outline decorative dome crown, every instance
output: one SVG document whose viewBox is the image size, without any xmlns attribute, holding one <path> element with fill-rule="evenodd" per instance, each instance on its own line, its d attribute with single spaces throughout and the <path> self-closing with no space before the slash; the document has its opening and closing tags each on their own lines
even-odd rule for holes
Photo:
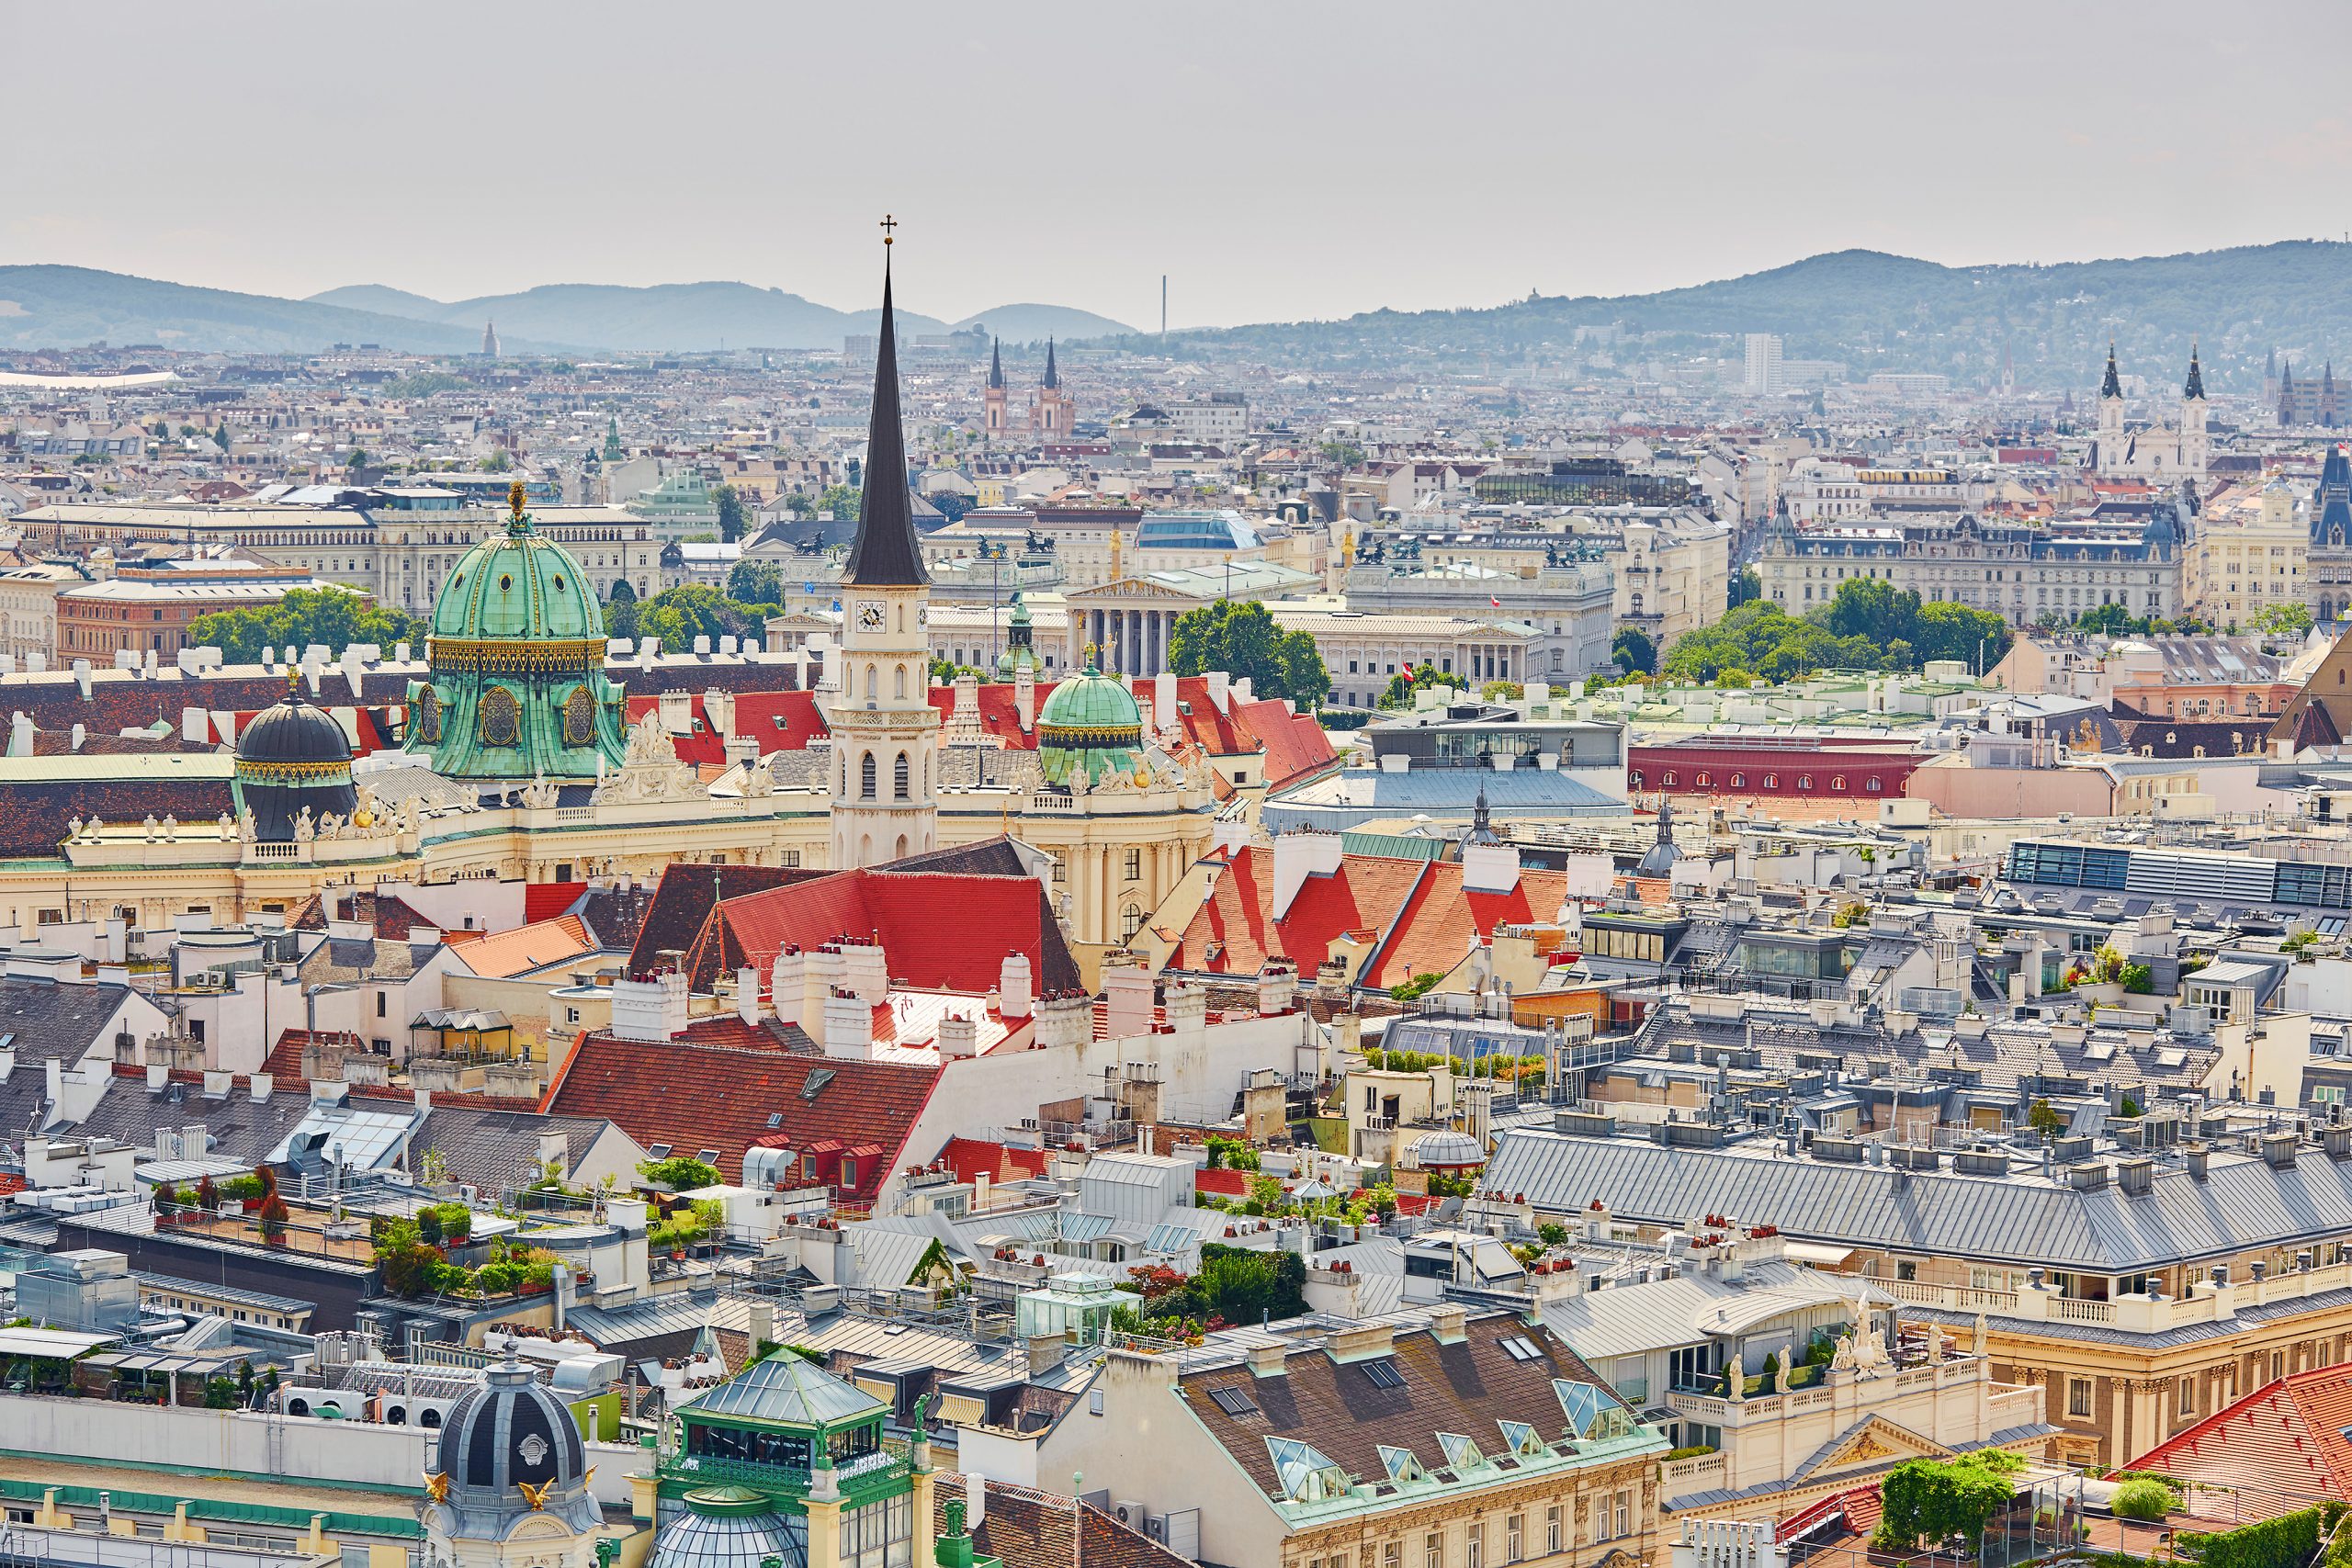
<svg viewBox="0 0 2352 1568">
<path fill-rule="evenodd" d="M 563 546 L 536 534 L 519 481 L 510 489 L 510 519 L 504 533 L 481 542 L 468 551 L 438 595 L 432 624 L 433 637 L 471 641 L 506 639 L 603 639 L 603 620 L 593 589 Z"/>
<path fill-rule="evenodd" d="M 525 1515 L 541 1511 L 555 1513 L 581 1529 L 580 1514 L 593 1523 L 598 1508 L 586 1490 L 584 1450 L 573 1416 L 559 1397 L 537 1381 L 530 1368 L 513 1360 L 488 1368 L 483 1385 L 464 1394 L 450 1410 L 437 1443 L 438 1468 L 447 1482 L 440 1504 L 451 1511 L 449 1534 L 500 1538 Z"/>
<path fill-rule="evenodd" d="M 1464 1133 L 1449 1129 L 1441 1129 L 1423 1134 L 1414 1141 L 1410 1151 L 1416 1164 L 1424 1168 L 1451 1168 L 1475 1167 L 1485 1164 L 1487 1155 L 1477 1140 Z"/>
</svg>

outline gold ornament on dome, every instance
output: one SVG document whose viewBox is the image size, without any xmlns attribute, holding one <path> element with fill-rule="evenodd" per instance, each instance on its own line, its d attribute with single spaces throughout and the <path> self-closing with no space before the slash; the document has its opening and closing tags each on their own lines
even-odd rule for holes
<svg viewBox="0 0 2352 1568">
<path fill-rule="evenodd" d="M 568 672 L 602 668 L 607 646 L 604 638 L 522 640 L 502 639 L 462 639 L 435 637 L 430 646 L 429 663 L 435 671 L 525 675 Z"/>
<path fill-rule="evenodd" d="M 519 739 L 519 705 L 514 694 L 503 687 L 492 685 L 487 689 L 481 699 L 478 728 L 480 738 L 483 744 L 495 747 L 513 747 Z"/>
</svg>

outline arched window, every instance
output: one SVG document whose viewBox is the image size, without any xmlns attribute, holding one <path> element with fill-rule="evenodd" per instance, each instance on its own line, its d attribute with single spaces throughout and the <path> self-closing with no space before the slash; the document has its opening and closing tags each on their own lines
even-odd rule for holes
<svg viewBox="0 0 2352 1568">
<path fill-rule="evenodd" d="M 1662 784 L 1664 787 L 1671 788 L 1678 784 L 1678 776 L 1675 771 L 1668 771 L 1663 777 Z"/>
<path fill-rule="evenodd" d="M 1711 773 L 1702 772 L 1696 775 L 1694 783 L 1697 787 L 1705 788 L 1711 786 Z"/>
<path fill-rule="evenodd" d="M 1877 793 L 1881 791 L 1882 785 L 1880 778 L 1873 776 L 1867 780 L 1866 790 L 1871 793 Z"/>
<path fill-rule="evenodd" d="M 909 852 L 909 841 L 906 834 L 901 834 L 897 837 L 894 859 L 904 859 Z"/>
<path fill-rule="evenodd" d="M 898 700 L 904 700 L 907 696 L 907 668 L 902 664 L 895 667 L 894 695 Z"/>
<path fill-rule="evenodd" d="M 1833 792 L 1842 793 L 1846 788 L 1846 781 L 1844 775 L 1833 775 L 1831 781 L 1830 787 Z"/>
<path fill-rule="evenodd" d="M 1797 784 L 1799 791 L 1809 792 L 1813 789 L 1813 780 L 1811 775 L 1800 775 Z"/>
<path fill-rule="evenodd" d="M 1145 921 L 1145 914 L 1139 905 L 1131 902 L 1125 908 L 1123 914 L 1121 941 L 1123 945 L 1132 942 Z"/>
<path fill-rule="evenodd" d="M 875 755 L 869 751 L 863 756 L 861 762 L 861 784 L 860 797 L 864 799 L 876 799 L 877 773 Z"/>
<path fill-rule="evenodd" d="M 898 753 L 894 765 L 894 785 L 895 798 L 902 801 L 910 798 L 910 765 L 908 754 L 903 750 Z"/>
<path fill-rule="evenodd" d="M 1731 787 L 1736 788 L 1746 788 L 1744 773 L 1735 773 L 1731 778 Z"/>
<path fill-rule="evenodd" d="M 878 682 L 877 667 L 869 662 L 865 673 L 865 698 L 870 702 L 876 700 L 878 695 Z"/>
</svg>

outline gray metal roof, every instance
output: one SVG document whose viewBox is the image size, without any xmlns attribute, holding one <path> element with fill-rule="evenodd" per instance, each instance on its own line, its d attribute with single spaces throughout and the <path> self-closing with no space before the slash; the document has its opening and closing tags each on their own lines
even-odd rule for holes
<svg viewBox="0 0 2352 1568">
<path fill-rule="evenodd" d="M 1485 1179 L 1496 1190 L 1525 1193 L 1535 1208 L 1577 1213 L 1598 1198 L 1618 1214 L 1679 1225 L 1711 1212 L 1734 1213 L 1745 1223 L 1772 1224 L 1792 1236 L 1890 1250 L 1945 1254 L 2102 1273 L 2125 1273 L 2267 1246 L 2290 1247 L 2352 1231 L 2352 1166 L 2307 1148 L 2289 1168 L 2276 1169 L 2255 1158 L 2218 1156 L 2202 1182 L 2179 1170 L 2160 1172 L 2147 1196 L 2130 1196 L 2114 1185 L 2086 1192 L 2029 1177 L 1992 1178 L 1777 1156 L 1777 1149 L 1691 1149 L 1516 1128 L 1502 1134 Z"/>
<path fill-rule="evenodd" d="M 881 1413 L 886 1407 L 878 1401 L 795 1352 L 781 1350 L 694 1401 L 693 1409 L 696 1415 L 743 1417 L 800 1427 L 831 1426 Z"/>
</svg>

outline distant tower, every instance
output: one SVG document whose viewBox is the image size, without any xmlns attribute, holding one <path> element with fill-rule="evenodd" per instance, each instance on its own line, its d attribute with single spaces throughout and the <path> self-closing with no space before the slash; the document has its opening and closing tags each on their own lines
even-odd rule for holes
<svg viewBox="0 0 2352 1568">
<path fill-rule="evenodd" d="M 894 309 L 886 247 L 886 277 L 858 530 L 841 579 L 844 608 L 838 685 L 825 707 L 834 750 L 831 863 L 836 870 L 876 865 L 936 847 L 936 757 L 940 716 L 928 701 L 928 580 L 911 513 L 896 360 Z M 885 220 L 887 248 L 895 222 Z"/>
<path fill-rule="evenodd" d="M 2282 367 L 2277 401 L 2277 419 L 2280 426 L 2290 426 L 2298 423 L 2295 407 L 2297 394 L 2292 372 L 2291 360 Z"/>
<path fill-rule="evenodd" d="M 2334 427 L 2342 423 L 2342 412 L 2338 403 L 2336 390 L 2333 382 L 2332 359 L 2324 363 L 2324 373 L 2318 398 L 2317 423 L 2324 426 Z"/>
<path fill-rule="evenodd" d="M 498 358 L 501 353 L 499 340 L 495 331 L 494 321 L 486 322 L 481 353 L 484 357 Z"/>
<path fill-rule="evenodd" d="M 1001 343 L 992 339 L 991 360 L 984 399 L 984 433 L 990 440 L 999 439 L 1007 434 L 1007 390 L 1001 365 Z"/>
<path fill-rule="evenodd" d="M 1047 357 L 1041 382 L 1033 398 L 1031 417 L 1032 434 L 1040 441 L 1061 441 L 1069 438 L 1074 410 L 1070 397 L 1064 389 L 1058 373 L 1054 341 L 1049 337 Z"/>
<path fill-rule="evenodd" d="M 2125 405 L 2113 344 L 2111 340 L 2099 396 L 2098 417 L 2098 467 L 2101 471 L 2121 471 L 2127 454 L 2124 416 Z"/>
<path fill-rule="evenodd" d="M 2266 406 L 2275 407 L 2278 400 L 2279 392 L 2278 368 L 2275 346 L 2267 350 L 2263 397 Z"/>
<path fill-rule="evenodd" d="M 2196 344 L 2193 339 L 2191 356 L 2183 390 L 2180 419 L 2180 434 L 2177 459 L 2181 468 L 2200 480 L 2206 475 L 2210 443 L 2207 402 Z"/>
</svg>

